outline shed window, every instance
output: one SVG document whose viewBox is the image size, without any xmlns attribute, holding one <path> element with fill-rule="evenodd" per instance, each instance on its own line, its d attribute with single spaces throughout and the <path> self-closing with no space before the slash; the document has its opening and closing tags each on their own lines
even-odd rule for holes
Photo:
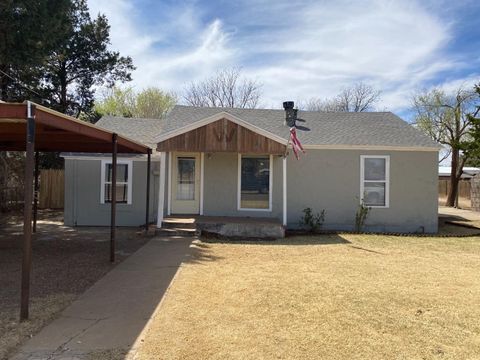
<svg viewBox="0 0 480 360">
<path fill-rule="evenodd" d="M 361 180 L 360 187 L 361 199 L 366 206 L 385 208 L 389 206 L 389 156 L 361 156 Z"/>
<path fill-rule="evenodd" d="M 271 210 L 271 166 L 272 164 L 270 156 L 252 156 L 244 155 L 239 157 L 239 210 L 263 210 L 267 211 Z"/>
<path fill-rule="evenodd" d="M 116 197 L 116 202 L 120 204 L 131 204 L 131 197 L 132 165 L 131 161 L 117 161 L 117 166 Z M 111 161 L 102 161 L 102 174 L 101 203 L 111 203 L 112 187 L 112 171 L 113 169 Z"/>
</svg>

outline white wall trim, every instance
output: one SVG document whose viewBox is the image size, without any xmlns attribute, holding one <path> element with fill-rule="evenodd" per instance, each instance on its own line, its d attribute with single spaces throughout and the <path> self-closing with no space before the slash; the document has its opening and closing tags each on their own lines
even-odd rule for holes
<svg viewBox="0 0 480 360">
<path fill-rule="evenodd" d="M 222 119 L 226 119 L 237 124 L 282 144 L 287 144 L 287 140 L 282 137 L 265 130 L 250 123 L 227 112 L 223 111 L 208 117 L 204 118 L 186 126 L 180 128 L 160 135 L 153 140 L 157 143 L 164 141 L 168 139 L 193 130 L 211 123 Z"/>
<path fill-rule="evenodd" d="M 199 210 L 199 215 L 203 215 L 204 213 L 204 169 L 205 153 L 201 151 L 200 158 L 200 200 L 199 198 L 200 203 Z"/>
<path fill-rule="evenodd" d="M 127 204 L 117 202 L 117 205 L 132 205 L 132 184 L 133 176 L 132 178 L 133 172 L 133 162 L 130 160 L 121 159 L 117 159 L 117 164 L 127 164 L 128 172 L 127 193 Z M 101 178 L 100 199 L 100 203 L 105 205 L 105 168 L 107 164 L 112 164 L 112 159 L 105 159 L 101 161 Z M 125 184 L 125 182 L 121 182 L 117 181 L 117 185 L 120 184 Z"/>
<path fill-rule="evenodd" d="M 172 152 L 169 152 L 168 155 L 169 155 L 168 168 L 168 177 L 167 196 L 167 215 L 171 215 L 171 202 L 172 182 L 172 158 L 173 160 Z"/>
<path fill-rule="evenodd" d="M 360 158 L 360 204 L 363 200 L 364 192 L 364 182 L 365 184 L 364 175 L 364 160 L 370 158 L 380 158 L 385 159 L 385 181 L 377 180 L 371 182 L 385 182 L 385 206 L 366 205 L 369 207 L 377 209 L 389 208 L 390 202 L 390 155 L 361 155 Z"/>
<path fill-rule="evenodd" d="M 285 155 L 282 159 L 283 176 L 283 180 L 282 184 L 283 188 L 283 216 L 283 225 L 286 226 L 287 224 L 287 158 Z"/>
<path fill-rule="evenodd" d="M 332 144 L 330 145 L 303 145 L 304 149 L 312 149 L 312 150 L 316 149 L 337 150 L 364 150 L 379 151 L 377 150 L 384 151 L 421 151 L 430 152 L 442 150 L 442 146 L 436 147 L 411 147 L 391 146 L 381 145 L 383 146 L 371 145 L 340 145 Z"/>
<path fill-rule="evenodd" d="M 238 152 L 238 159 L 237 188 L 237 211 L 253 211 L 272 212 L 273 187 L 272 189 L 273 181 L 273 155 L 269 154 L 269 206 L 267 209 L 247 208 L 242 208 L 241 205 L 241 166 L 242 154 Z M 249 154 L 243 154 L 248 155 Z"/>
<path fill-rule="evenodd" d="M 165 193 L 165 187 L 166 165 L 166 156 L 165 151 L 161 153 L 160 161 L 160 165 L 159 186 L 159 195 L 157 215 L 157 228 L 161 228 L 162 226 L 162 222 L 164 218 Z"/>
</svg>

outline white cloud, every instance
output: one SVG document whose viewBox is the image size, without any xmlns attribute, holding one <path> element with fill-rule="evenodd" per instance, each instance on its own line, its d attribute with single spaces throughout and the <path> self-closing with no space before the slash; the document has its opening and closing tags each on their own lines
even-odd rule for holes
<svg viewBox="0 0 480 360">
<path fill-rule="evenodd" d="M 355 81 L 364 80 L 383 90 L 382 107 L 392 110 L 402 109 L 408 105 L 413 90 L 422 87 L 441 73 L 462 67 L 461 59 L 445 55 L 444 49 L 451 39 L 451 26 L 415 1 L 395 0 L 389 1 L 373 0 L 357 2 L 346 1 L 274 1 L 244 0 L 235 7 L 216 14 L 214 9 L 202 8 L 200 3 L 188 3 L 165 9 L 162 23 L 156 27 L 146 26 L 138 9 L 133 6 L 133 0 L 113 0 L 97 2 L 91 0 L 89 4 L 92 11 L 106 13 L 111 25 L 112 46 L 126 55 L 131 55 L 137 68 L 134 74 L 134 85 L 138 87 L 153 85 L 180 92 L 187 83 L 210 75 L 219 68 L 229 66 L 242 66 L 245 74 L 263 83 L 263 106 L 279 107 L 282 101 L 292 99 L 300 102 L 314 96 L 323 97 L 331 96 Z"/>
</svg>

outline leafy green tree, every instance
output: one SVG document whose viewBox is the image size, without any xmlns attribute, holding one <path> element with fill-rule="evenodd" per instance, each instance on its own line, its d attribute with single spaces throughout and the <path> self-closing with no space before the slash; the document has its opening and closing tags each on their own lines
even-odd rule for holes
<svg viewBox="0 0 480 360">
<path fill-rule="evenodd" d="M 128 117 L 149 118 L 162 118 L 166 113 L 170 109 L 175 105 L 176 97 L 172 94 L 163 91 L 154 87 L 149 87 L 137 93 L 135 93 L 131 87 L 123 89 L 115 87 L 114 86 L 104 98 L 96 103 L 94 108 L 95 112 L 101 116 L 108 115 Z"/>
<path fill-rule="evenodd" d="M 463 142 L 462 146 L 464 154 L 466 158 L 465 164 L 468 166 L 473 166 L 477 167 L 480 166 L 480 105 L 477 105 L 474 113 L 468 115 L 470 126 L 468 132 L 468 136 L 467 140 Z M 475 86 L 475 91 L 480 100 L 480 84 Z"/>
<path fill-rule="evenodd" d="M 414 96 L 412 101 L 415 114 L 415 125 L 434 140 L 445 146 L 449 152 L 445 158 L 450 156 L 452 171 L 450 177 L 451 186 L 447 195 L 447 206 L 455 206 L 459 183 L 465 163 L 468 158 L 468 153 L 463 152 L 466 143 L 469 139 L 469 129 L 472 124 L 470 115 L 474 109 L 475 94 L 473 91 L 460 88 L 453 93 L 447 93 L 439 89 L 434 89 L 430 91 L 425 91 Z"/>
<path fill-rule="evenodd" d="M 153 118 L 162 118 L 166 113 L 170 109 L 175 105 L 176 101 L 176 97 L 169 93 L 164 92 L 156 87 L 150 87 L 143 90 L 137 94 L 136 101 L 136 105 L 134 113 L 134 117 Z"/>
<path fill-rule="evenodd" d="M 135 111 L 136 101 L 136 97 L 131 86 L 124 89 L 118 87 L 114 87 L 109 89 L 105 95 L 101 100 L 95 102 L 94 109 L 95 113 L 100 116 L 107 115 L 127 117 L 132 117 Z"/>
</svg>

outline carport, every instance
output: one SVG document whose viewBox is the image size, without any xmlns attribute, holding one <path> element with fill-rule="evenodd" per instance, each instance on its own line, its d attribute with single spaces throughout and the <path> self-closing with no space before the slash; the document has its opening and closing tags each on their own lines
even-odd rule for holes
<svg viewBox="0 0 480 360">
<path fill-rule="evenodd" d="M 115 234 L 117 153 L 126 153 L 147 154 L 146 226 L 148 230 L 151 153 L 151 149 L 146 146 L 119 135 L 29 101 L 22 103 L 0 103 L 0 151 L 26 151 L 25 174 L 25 183 L 23 229 L 23 247 L 21 285 L 21 301 L 20 320 L 28 319 L 29 313 L 30 279 L 32 256 L 32 231 L 36 229 L 37 207 L 38 196 L 34 195 L 38 189 L 38 152 L 67 152 L 112 153 L 111 217 L 110 232 L 110 261 L 115 262 Z"/>
</svg>

